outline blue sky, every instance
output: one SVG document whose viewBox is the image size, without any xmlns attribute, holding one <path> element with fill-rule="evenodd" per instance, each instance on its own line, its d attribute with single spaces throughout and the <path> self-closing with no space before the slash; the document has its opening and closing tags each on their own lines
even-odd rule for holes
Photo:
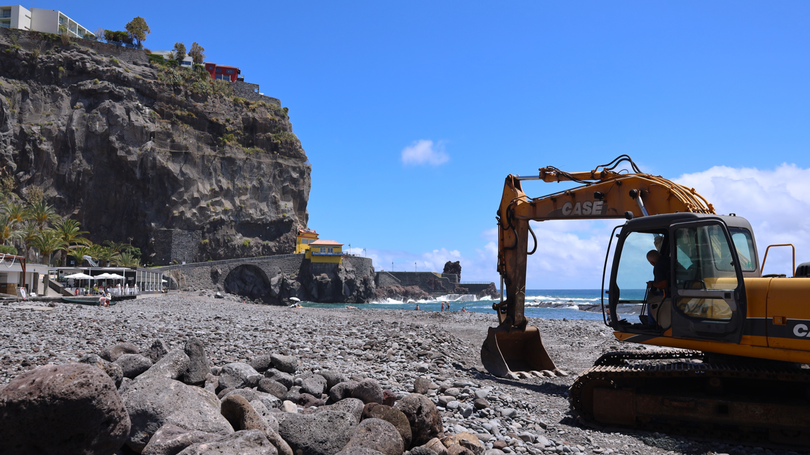
<svg viewBox="0 0 810 455">
<path fill-rule="evenodd" d="M 152 31 L 143 45 L 154 50 L 170 50 L 176 42 L 201 43 L 209 61 L 240 67 L 246 81 L 260 84 L 263 93 L 281 99 L 312 164 L 309 225 L 325 238 L 350 244 L 354 252 L 374 257 L 377 269 L 440 271 L 446 260 L 461 260 L 464 281 L 495 281 L 495 213 L 507 174 L 529 174 L 549 164 L 569 171 L 585 171 L 627 153 L 643 170 L 692 185 L 723 213 L 736 212 L 752 221 L 761 250 L 769 243 L 795 242 L 798 261 L 810 258 L 810 236 L 806 235 L 810 205 L 810 35 L 808 2 L 695 1 L 461 2 L 155 2 L 139 2 L 57 1 L 32 6 L 61 10 L 89 29 L 120 29 L 137 14 L 145 18 Z M 603 255 L 612 222 L 541 223 L 540 250 L 530 261 L 528 288 L 599 288 Z M 532 197 L 559 190 L 553 183 L 526 187 Z"/>
</svg>

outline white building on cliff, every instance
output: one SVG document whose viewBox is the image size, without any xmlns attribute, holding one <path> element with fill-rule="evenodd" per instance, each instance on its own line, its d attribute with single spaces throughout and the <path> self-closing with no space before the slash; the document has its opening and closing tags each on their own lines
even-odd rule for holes
<svg viewBox="0 0 810 455">
<path fill-rule="evenodd" d="M 0 6 L 0 27 L 35 31 L 58 34 L 60 30 L 60 26 L 64 26 L 70 36 L 77 38 L 82 38 L 88 34 L 93 33 L 60 11 L 40 8 L 31 8 L 30 10 L 20 5 L 8 5 L 6 6 Z"/>
</svg>

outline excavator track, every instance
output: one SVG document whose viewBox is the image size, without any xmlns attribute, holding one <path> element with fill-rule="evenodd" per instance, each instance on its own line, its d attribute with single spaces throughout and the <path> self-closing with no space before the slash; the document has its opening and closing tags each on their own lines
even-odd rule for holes
<svg viewBox="0 0 810 455">
<path fill-rule="evenodd" d="M 698 363 L 703 353 L 692 351 L 611 353 L 599 359 L 597 364 L 578 377 L 569 391 L 569 400 L 576 415 L 587 424 L 628 427 L 670 434 L 681 434 L 693 437 L 810 447 L 810 371 L 790 364 L 761 366 L 742 363 Z M 629 363 L 629 361 L 675 360 L 669 363 Z"/>
</svg>

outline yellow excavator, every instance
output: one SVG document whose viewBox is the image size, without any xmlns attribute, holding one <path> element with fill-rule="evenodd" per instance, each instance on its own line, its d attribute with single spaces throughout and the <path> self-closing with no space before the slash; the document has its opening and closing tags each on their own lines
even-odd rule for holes
<svg viewBox="0 0 810 455">
<path fill-rule="evenodd" d="M 501 276 L 502 300 L 492 305 L 501 323 L 490 330 L 480 352 L 483 365 L 492 375 L 516 377 L 558 371 L 543 345 L 538 329 L 528 325 L 524 312 L 527 256 L 539 248 L 536 237 L 529 252 L 530 221 L 625 218 L 627 222 L 613 229 L 605 258 L 602 289 L 602 317 L 619 341 L 678 348 L 607 353 L 573 382 L 568 397 L 574 412 L 584 422 L 607 426 L 623 426 L 662 432 L 808 446 L 810 441 L 810 295 L 810 263 L 792 266 L 795 276 L 762 275 L 752 227 L 743 217 L 717 215 L 711 205 L 695 191 L 661 177 L 642 173 L 629 157 L 624 155 L 589 172 L 569 173 L 553 167 L 541 168 L 537 176 L 507 176 L 498 215 L 499 246 L 498 269 Z M 580 184 L 571 189 L 537 198 L 529 198 L 520 187 L 523 180 Z M 621 317 L 635 307 L 634 316 Z M 631 169 L 616 170 L 625 162 Z"/>
</svg>

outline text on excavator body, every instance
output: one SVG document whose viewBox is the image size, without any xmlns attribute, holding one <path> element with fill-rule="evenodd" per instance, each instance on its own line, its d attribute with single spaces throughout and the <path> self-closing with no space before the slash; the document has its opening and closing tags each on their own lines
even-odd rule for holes
<svg viewBox="0 0 810 455">
<path fill-rule="evenodd" d="M 598 200 L 596 201 L 586 201 L 573 203 L 571 202 L 566 202 L 562 207 L 562 214 L 565 216 L 577 216 L 600 215 L 604 215 L 605 208 L 604 201 Z"/>
</svg>

